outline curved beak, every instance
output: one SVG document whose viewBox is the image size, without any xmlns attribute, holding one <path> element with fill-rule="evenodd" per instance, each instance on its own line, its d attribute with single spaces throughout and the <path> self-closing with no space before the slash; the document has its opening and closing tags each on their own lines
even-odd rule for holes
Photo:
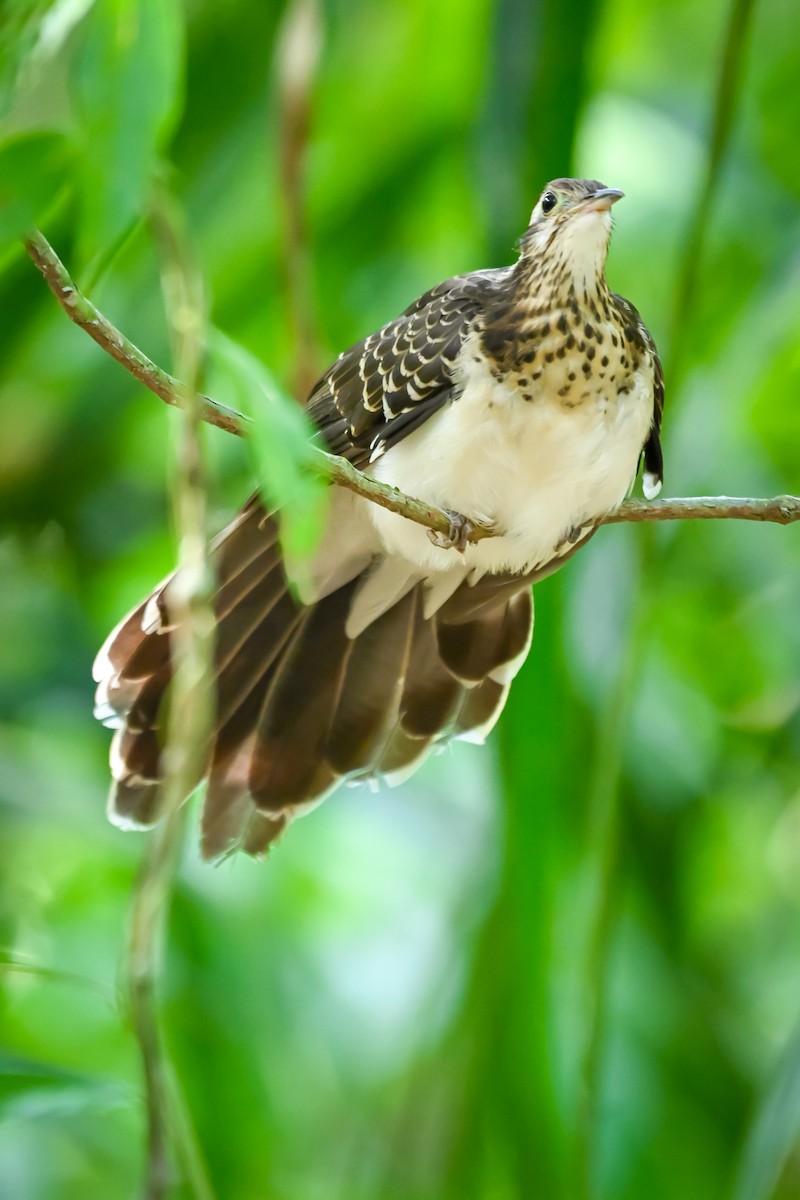
<svg viewBox="0 0 800 1200">
<path fill-rule="evenodd" d="M 603 188 L 598 190 L 581 202 L 581 207 L 588 211 L 606 211 L 610 210 L 611 206 L 624 196 L 623 190 L 612 188 Z"/>
</svg>

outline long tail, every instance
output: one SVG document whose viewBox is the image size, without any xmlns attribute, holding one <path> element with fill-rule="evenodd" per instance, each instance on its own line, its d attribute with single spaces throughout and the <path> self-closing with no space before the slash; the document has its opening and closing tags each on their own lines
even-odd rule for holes
<svg viewBox="0 0 800 1200">
<path fill-rule="evenodd" d="M 481 741 L 500 715 L 511 680 L 528 650 L 532 628 L 532 594 L 526 581 L 487 581 L 484 587 L 462 583 L 434 614 L 426 617 L 426 583 L 412 580 L 376 618 L 363 617 L 365 586 L 377 564 L 354 563 L 355 573 L 318 601 L 305 606 L 289 592 L 274 522 L 254 498 L 217 540 L 212 554 L 218 587 L 213 601 L 217 622 L 215 661 L 216 716 L 206 771 L 207 782 L 202 819 L 202 850 L 211 859 L 240 847 L 252 854 L 261 854 L 295 816 L 319 802 L 344 779 L 398 782 L 409 775 L 436 745 L 457 737 Z M 116 728 L 111 751 L 113 782 L 109 803 L 110 819 L 125 827 L 151 826 L 160 815 L 164 702 L 171 678 L 169 588 L 167 579 L 112 632 L 96 659 L 97 716 Z M 354 631 L 352 613 L 360 594 L 362 615 Z"/>
</svg>

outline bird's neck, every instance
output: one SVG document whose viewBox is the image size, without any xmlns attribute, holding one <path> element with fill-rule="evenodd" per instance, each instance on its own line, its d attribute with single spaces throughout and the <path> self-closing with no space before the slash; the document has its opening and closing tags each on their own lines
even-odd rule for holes
<svg viewBox="0 0 800 1200">
<path fill-rule="evenodd" d="M 579 259 L 562 256 L 556 261 L 519 259 L 516 269 L 516 294 L 524 298 L 522 304 L 534 314 L 554 313 L 560 310 L 579 310 L 607 309 L 610 292 L 605 275 L 605 253 L 590 263 L 584 256 Z"/>
</svg>

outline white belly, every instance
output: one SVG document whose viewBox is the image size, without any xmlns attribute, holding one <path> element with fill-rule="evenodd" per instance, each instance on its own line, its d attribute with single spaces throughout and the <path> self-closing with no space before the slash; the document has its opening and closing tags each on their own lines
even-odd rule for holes
<svg viewBox="0 0 800 1200">
<path fill-rule="evenodd" d="M 371 472 L 378 479 L 422 500 L 483 521 L 494 521 L 501 535 L 467 547 L 462 564 L 478 574 L 506 571 L 520 572 L 550 560 L 572 530 L 614 509 L 623 500 L 632 483 L 652 416 L 652 377 L 642 374 L 633 375 L 631 392 L 621 397 L 598 391 L 575 408 L 564 407 L 557 398 L 558 379 L 551 379 L 528 402 L 477 367 L 466 376 L 463 394 L 375 462 Z M 374 505 L 369 505 L 371 519 L 387 552 L 401 555 L 425 573 L 452 570 L 457 552 L 434 547 L 425 529 Z M 553 364 L 560 374 L 570 363 Z"/>
</svg>

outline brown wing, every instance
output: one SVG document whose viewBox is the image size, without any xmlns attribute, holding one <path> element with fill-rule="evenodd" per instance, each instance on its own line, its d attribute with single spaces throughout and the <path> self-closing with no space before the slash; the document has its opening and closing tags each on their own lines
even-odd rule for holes
<svg viewBox="0 0 800 1200">
<path fill-rule="evenodd" d="M 615 293 L 612 297 L 626 326 L 633 334 L 632 340 L 653 365 L 654 373 L 654 404 L 651 428 L 643 449 L 645 468 L 660 484 L 663 480 L 663 458 L 660 435 L 664 403 L 664 381 L 662 365 L 655 342 L 635 306 Z"/>
<path fill-rule="evenodd" d="M 362 467 L 418 427 L 458 393 L 453 370 L 464 339 L 477 315 L 501 294 L 511 275 L 510 268 L 458 275 L 427 292 L 397 318 L 345 351 L 313 387 L 307 403 L 308 412 L 320 430 L 329 450 Z"/>
</svg>

